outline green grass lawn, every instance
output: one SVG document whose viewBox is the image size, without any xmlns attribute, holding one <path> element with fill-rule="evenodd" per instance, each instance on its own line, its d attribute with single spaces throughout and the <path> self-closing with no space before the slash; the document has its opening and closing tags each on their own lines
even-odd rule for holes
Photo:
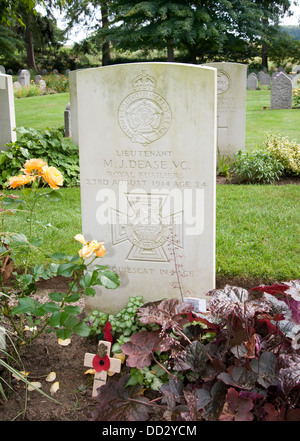
<svg viewBox="0 0 300 441">
<path fill-rule="evenodd" d="M 257 278 L 269 281 L 289 280 L 299 277 L 300 271 L 299 213 L 300 187 L 296 185 L 275 186 L 243 185 L 238 186 L 228 185 L 218 185 L 217 190 L 216 264 L 216 276 Z M 82 246 L 73 239 L 76 234 L 81 232 L 81 221 L 80 192 L 79 188 L 66 188 L 59 191 L 63 194 L 62 200 L 55 203 L 45 200 L 37 206 L 35 218 L 34 231 L 35 235 L 42 238 L 44 242 L 43 247 L 49 253 L 60 252 L 75 255 Z M 8 230 L 28 234 L 29 228 L 26 213 L 20 212 L 14 216 L 6 217 L 6 226 Z M 44 258 L 42 254 L 34 253 L 31 260 L 31 265 L 37 262 L 47 264 L 48 260 Z M 46 229 L 40 223 L 52 225 Z M 17 265 L 23 265 L 21 259 Z M 16 189 L 13 193 L 20 194 Z"/>
<path fill-rule="evenodd" d="M 246 115 L 246 148 L 252 149 L 263 144 L 266 137 L 266 132 L 270 131 L 275 134 L 281 134 L 288 137 L 293 140 L 294 138 L 300 144 L 300 109 L 270 109 L 270 90 L 262 89 L 260 90 L 247 90 Z"/>
<path fill-rule="evenodd" d="M 284 110 L 277 110 L 269 109 L 270 105 L 270 89 L 263 89 L 261 90 L 247 90 L 246 125 L 246 147 L 251 149 L 263 144 L 268 130 L 274 133 L 280 133 L 293 139 L 300 143 L 300 109 Z M 70 99 L 69 93 L 24 98 L 15 100 L 16 123 L 17 127 L 24 126 L 39 129 L 64 127 L 64 111 Z"/>
<path fill-rule="evenodd" d="M 217 188 L 216 270 L 217 276 L 258 278 L 266 280 L 287 280 L 300 277 L 300 266 L 299 218 L 300 212 L 300 186 L 294 185 L 275 186 L 233 185 L 219 186 Z M 80 188 L 66 188 L 61 190 L 63 200 L 55 204 L 45 200 L 44 205 L 37 206 L 36 221 L 53 225 L 46 229 L 35 223 L 36 235 L 44 239 L 44 245 L 49 253 L 60 251 L 69 254 L 75 254 L 81 246 L 72 238 L 81 231 Z M 266 132 L 280 133 L 300 142 L 300 110 L 272 110 L 267 108 L 270 104 L 270 90 L 259 90 L 257 91 L 247 91 L 247 113 L 246 144 L 248 148 L 254 148 L 264 142 Z M 17 126 L 31 127 L 41 129 L 48 127 L 61 127 L 64 123 L 64 111 L 69 99 L 69 93 L 38 97 L 24 98 L 15 101 Z M 7 230 L 26 233 L 26 213 L 20 213 L 15 216 L 8 216 Z M 31 263 L 48 263 L 42 256 L 36 254 Z M 17 264 L 22 265 L 21 259 Z"/>
<path fill-rule="evenodd" d="M 59 94 L 29 97 L 25 98 L 15 99 L 15 105 L 16 123 L 17 127 L 22 126 L 28 128 L 32 128 L 42 130 L 48 128 L 58 128 L 64 126 L 64 111 L 70 99 L 69 93 L 61 93 Z"/>
</svg>

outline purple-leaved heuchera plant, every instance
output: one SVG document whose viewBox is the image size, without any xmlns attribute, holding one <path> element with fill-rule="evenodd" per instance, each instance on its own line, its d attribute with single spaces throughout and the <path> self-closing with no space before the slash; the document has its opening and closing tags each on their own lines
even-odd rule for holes
<svg viewBox="0 0 300 441">
<path fill-rule="evenodd" d="M 121 347 L 131 374 L 121 377 L 120 381 L 110 382 L 99 389 L 99 403 L 93 413 L 93 420 L 117 421 L 158 419 L 168 421 L 300 421 L 300 280 L 294 280 L 280 284 L 258 286 L 248 291 L 242 288 L 226 285 L 224 289 L 216 289 L 207 293 L 209 297 L 207 313 L 195 313 L 192 306 L 176 299 L 169 299 L 146 304 L 137 311 L 139 319 L 146 327 L 155 322 L 157 329 L 137 333 L 131 336 L 130 341 Z M 146 368 L 155 373 L 160 368 L 162 383 L 157 392 L 144 391 L 143 377 L 136 375 Z"/>
</svg>

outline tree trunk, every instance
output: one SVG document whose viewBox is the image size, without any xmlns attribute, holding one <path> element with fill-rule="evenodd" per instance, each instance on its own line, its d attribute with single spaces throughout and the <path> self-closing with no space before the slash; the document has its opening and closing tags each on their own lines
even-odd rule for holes
<svg viewBox="0 0 300 441">
<path fill-rule="evenodd" d="M 32 69 L 36 71 L 37 71 L 36 63 L 35 61 L 34 46 L 33 35 L 32 31 L 30 27 L 32 22 L 32 17 L 31 13 L 29 13 L 25 15 L 25 27 L 26 25 L 25 34 L 26 49 L 27 55 L 27 65 L 28 69 Z"/>
<path fill-rule="evenodd" d="M 102 65 L 104 66 L 110 64 L 111 59 L 110 48 L 110 40 L 106 40 L 102 46 Z M 102 24 L 102 28 L 108 28 L 109 24 L 108 15 L 108 2 L 104 1 L 101 1 L 101 8 Z"/>
<path fill-rule="evenodd" d="M 267 71 L 268 71 L 268 46 L 267 42 L 262 42 L 262 56 L 261 54 L 262 60 L 262 65 L 264 70 Z"/>
<path fill-rule="evenodd" d="M 262 60 L 262 65 L 264 70 L 268 71 L 268 44 L 266 40 L 263 40 L 262 43 L 262 50 L 261 54 Z M 268 23 L 268 19 L 264 18 L 266 19 L 263 19 L 263 23 L 266 30 L 267 29 Z"/>
<path fill-rule="evenodd" d="M 173 62 L 175 61 L 174 52 L 174 40 L 175 39 L 171 38 L 168 40 L 167 47 L 167 61 L 169 62 Z"/>
</svg>

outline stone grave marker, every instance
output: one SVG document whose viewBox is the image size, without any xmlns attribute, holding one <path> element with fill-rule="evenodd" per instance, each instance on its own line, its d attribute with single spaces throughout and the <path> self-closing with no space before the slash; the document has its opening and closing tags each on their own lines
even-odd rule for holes
<svg viewBox="0 0 300 441">
<path fill-rule="evenodd" d="M 26 69 L 22 69 L 19 74 L 18 77 L 18 81 L 21 85 L 22 87 L 31 85 L 30 84 L 30 72 Z"/>
<path fill-rule="evenodd" d="M 38 84 L 41 79 L 42 81 L 42 76 L 39 74 L 35 76 L 35 83 Z"/>
<path fill-rule="evenodd" d="M 71 117 L 70 104 L 70 103 L 68 103 L 64 112 L 64 119 L 65 133 L 65 137 L 72 137 Z"/>
<path fill-rule="evenodd" d="M 225 62 L 207 63 L 206 65 L 217 69 L 217 142 L 217 146 L 220 152 L 221 156 L 232 156 L 238 151 L 245 148 L 246 103 L 246 90 L 247 66 L 243 64 Z"/>
<path fill-rule="evenodd" d="M 19 90 L 23 87 L 22 86 L 18 81 L 15 81 L 13 84 L 14 89 Z"/>
<path fill-rule="evenodd" d="M 14 97 L 12 77 L 4 74 L 0 74 L 0 150 L 4 150 L 3 144 L 16 141 L 16 133 L 14 130 L 16 126 L 15 117 Z"/>
<path fill-rule="evenodd" d="M 2 65 L 0 65 L 0 74 L 5 74 L 6 72 L 5 67 Z"/>
<path fill-rule="evenodd" d="M 292 95 L 293 85 L 291 80 L 285 73 L 281 72 L 273 79 L 271 87 L 271 109 L 292 109 Z"/>
<path fill-rule="evenodd" d="M 38 85 L 41 92 L 46 92 L 47 88 L 46 81 L 42 79 L 40 81 L 39 79 Z"/>
<path fill-rule="evenodd" d="M 107 251 L 102 262 L 119 274 L 121 283 L 117 290 L 98 289 L 95 297 L 86 297 L 86 310 L 98 308 L 109 313 L 114 313 L 125 307 L 130 296 L 143 295 L 145 303 L 166 298 L 182 298 L 180 289 L 174 287 L 180 277 L 183 295 L 204 298 L 205 293 L 215 286 L 215 182 L 216 150 L 216 68 L 176 63 L 133 63 L 70 72 L 70 87 L 73 142 L 79 144 L 82 218 L 82 233 L 86 239 L 104 242 Z"/>
<path fill-rule="evenodd" d="M 260 78 L 259 80 L 261 85 L 269 85 L 271 80 L 270 75 L 264 72 L 262 72 L 261 76 L 260 74 Z"/>
<path fill-rule="evenodd" d="M 97 394 L 97 389 L 105 384 L 106 384 L 108 372 L 117 373 L 121 372 L 121 360 L 116 358 L 110 358 L 111 343 L 106 341 L 99 341 L 97 354 L 86 353 L 84 359 L 84 366 L 94 368 L 95 372 L 93 387 L 92 397 L 96 397 L 98 393 Z"/>
<path fill-rule="evenodd" d="M 247 80 L 247 89 L 252 90 L 256 90 L 258 87 L 258 80 L 256 75 L 251 73 L 251 74 L 248 75 Z"/>
</svg>

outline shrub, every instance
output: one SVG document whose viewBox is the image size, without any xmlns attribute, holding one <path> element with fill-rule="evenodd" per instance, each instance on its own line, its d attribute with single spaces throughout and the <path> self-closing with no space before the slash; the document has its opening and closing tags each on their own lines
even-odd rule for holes
<svg viewBox="0 0 300 441">
<path fill-rule="evenodd" d="M 295 140 L 291 141 L 288 138 L 281 135 L 274 135 L 270 133 L 267 133 L 267 137 L 265 143 L 267 150 L 283 165 L 285 174 L 300 175 L 300 145 Z"/>
<path fill-rule="evenodd" d="M 69 90 L 69 78 L 61 74 L 50 74 L 48 75 L 43 76 L 44 81 L 45 80 L 47 87 L 48 90 L 51 91 L 58 93 L 62 93 L 70 91 Z"/>
<path fill-rule="evenodd" d="M 23 98 L 27 97 L 36 96 L 40 95 L 41 93 L 39 86 L 33 83 L 28 86 L 25 86 L 19 89 L 14 89 L 14 94 L 15 98 Z"/>
<path fill-rule="evenodd" d="M 16 129 L 18 141 L 7 144 L 9 149 L 0 153 L 0 186 L 4 184 L 8 177 L 15 175 L 28 158 L 40 157 L 50 165 L 59 168 L 64 178 L 64 186 L 74 186 L 79 184 L 79 160 L 78 147 L 68 138 L 64 138 L 62 129 L 51 129 L 43 131 L 32 129 L 26 129 L 22 127 Z"/>
<path fill-rule="evenodd" d="M 283 172 L 284 168 L 280 161 L 269 151 L 261 150 L 249 151 L 240 151 L 234 155 L 233 161 L 230 168 L 230 171 L 233 175 L 233 180 L 238 183 L 247 183 L 270 184 L 279 179 Z"/>
<path fill-rule="evenodd" d="M 298 86 L 294 89 L 293 90 L 293 106 L 299 108 L 300 108 L 300 80 L 298 80 L 298 82 L 299 86 Z"/>
</svg>

